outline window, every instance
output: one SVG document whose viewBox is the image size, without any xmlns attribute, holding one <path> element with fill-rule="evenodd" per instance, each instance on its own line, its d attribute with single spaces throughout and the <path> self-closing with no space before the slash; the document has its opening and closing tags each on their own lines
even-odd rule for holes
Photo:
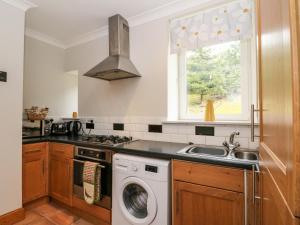
<svg viewBox="0 0 300 225">
<path fill-rule="evenodd" d="M 192 15 L 174 19 L 170 23 L 170 45 L 169 78 L 168 101 L 169 119 L 196 120 L 204 120 L 205 110 L 208 102 L 213 102 L 216 121 L 250 121 L 250 104 L 255 104 L 256 98 L 256 49 L 253 18 L 253 0 L 238 0 L 206 10 L 201 11 Z"/>
<path fill-rule="evenodd" d="M 227 42 L 187 51 L 183 51 L 178 55 L 179 81 L 179 115 L 180 119 L 203 119 L 207 100 L 213 100 L 216 120 L 249 120 L 249 107 L 251 99 L 251 92 L 252 87 L 251 83 L 252 69 L 251 63 L 252 51 L 251 41 L 237 41 Z"/>
</svg>

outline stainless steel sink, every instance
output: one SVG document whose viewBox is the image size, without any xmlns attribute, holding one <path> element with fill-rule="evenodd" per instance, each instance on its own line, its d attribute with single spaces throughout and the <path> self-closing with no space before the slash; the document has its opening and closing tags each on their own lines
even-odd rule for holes
<svg viewBox="0 0 300 225">
<path fill-rule="evenodd" d="M 226 157 L 228 153 L 228 152 L 225 148 L 221 147 L 216 147 L 210 146 L 212 147 L 207 146 L 195 145 L 191 145 L 179 151 L 178 150 L 178 154 L 184 154 L 194 156 L 207 156 L 222 157 Z"/>
<path fill-rule="evenodd" d="M 233 154 L 234 157 L 238 159 L 245 160 L 249 160 L 251 161 L 258 160 L 258 154 L 256 152 L 246 151 L 234 151 Z"/>
</svg>

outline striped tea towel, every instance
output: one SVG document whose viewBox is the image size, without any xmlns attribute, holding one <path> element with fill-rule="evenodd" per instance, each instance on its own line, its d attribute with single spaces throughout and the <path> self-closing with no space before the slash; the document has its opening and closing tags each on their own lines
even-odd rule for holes
<svg viewBox="0 0 300 225">
<path fill-rule="evenodd" d="M 89 204 L 93 204 L 101 199 L 101 169 L 99 168 L 99 164 L 97 163 L 87 161 L 84 163 L 83 176 L 83 181 L 84 197 L 85 201 Z"/>
</svg>

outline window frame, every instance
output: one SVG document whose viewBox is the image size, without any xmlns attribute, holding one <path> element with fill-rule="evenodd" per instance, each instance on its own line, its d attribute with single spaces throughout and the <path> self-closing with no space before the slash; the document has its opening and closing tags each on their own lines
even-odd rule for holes
<svg viewBox="0 0 300 225">
<path fill-rule="evenodd" d="M 250 121 L 250 104 L 256 104 L 256 65 L 256 55 L 255 51 L 256 47 L 255 40 L 254 38 L 247 40 L 241 40 L 241 80 L 242 102 L 242 108 L 240 114 L 222 115 L 215 115 L 217 121 Z M 204 113 L 197 116 L 189 116 L 187 113 L 187 103 L 188 105 L 187 94 L 186 63 L 186 51 L 182 50 L 177 53 L 178 73 L 178 120 L 204 121 Z"/>
</svg>

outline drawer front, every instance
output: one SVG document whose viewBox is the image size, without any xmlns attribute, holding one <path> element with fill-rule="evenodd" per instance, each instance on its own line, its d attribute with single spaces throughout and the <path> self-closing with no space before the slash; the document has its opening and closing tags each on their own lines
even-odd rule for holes
<svg viewBox="0 0 300 225">
<path fill-rule="evenodd" d="M 74 152 L 74 146 L 69 144 L 57 143 L 51 143 L 50 148 L 50 154 L 53 155 L 69 158 L 73 158 Z"/>
<path fill-rule="evenodd" d="M 173 170 L 173 179 L 176 180 L 197 184 L 218 188 L 239 192 L 243 192 L 244 190 L 243 169 L 235 169 L 221 166 L 211 165 L 199 163 L 185 162 L 186 161 L 173 160 L 172 164 Z"/>
<path fill-rule="evenodd" d="M 26 144 L 25 143 L 22 147 L 23 151 L 23 154 L 27 154 L 42 153 L 45 151 L 47 144 L 47 142 L 42 142 L 42 143 Z"/>
<path fill-rule="evenodd" d="M 46 157 L 47 144 L 49 144 L 46 142 L 42 142 L 44 143 L 38 143 L 22 145 L 24 146 L 22 148 L 23 162 L 27 162 L 37 160 L 41 158 Z"/>
</svg>

